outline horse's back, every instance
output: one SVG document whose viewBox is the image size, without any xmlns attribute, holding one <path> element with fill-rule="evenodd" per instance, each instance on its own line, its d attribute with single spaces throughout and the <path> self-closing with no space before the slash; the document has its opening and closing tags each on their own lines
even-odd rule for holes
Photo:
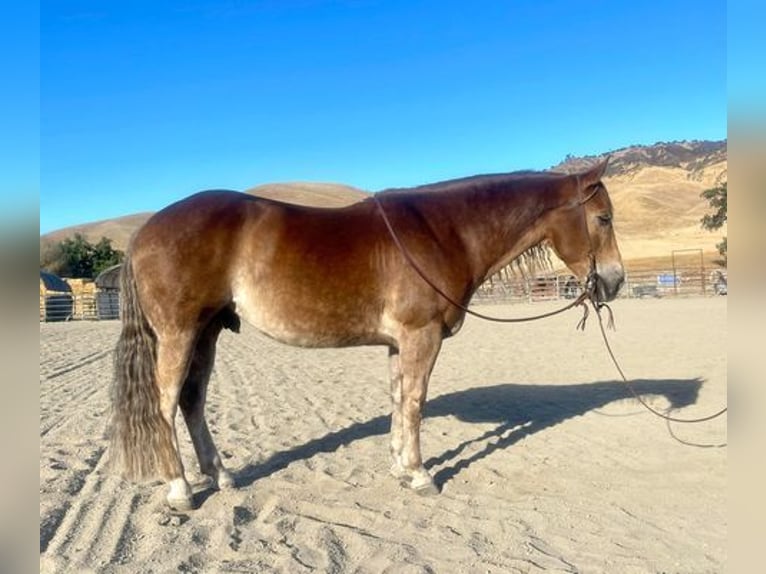
<svg viewBox="0 0 766 574">
<path fill-rule="evenodd" d="M 212 190 L 198 193 L 175 203 L 154 214 L 137 233 L 131 244 L 130 252 L 133 257 L 151 256 L 165 259 L 166 264 L 172 264 L 171 259 L 181 259 L 184 266 L 199 259 L 213 266 L 235 260 L 239 254 L 257 258 L 270 254 L 288 258 L 296 254 L 305 257 L 322 258 L 324 264 L 339 250 L 344 251 L 363 235 L 366 228 L 363 215 L 359 211 L 348 208 L 314 208 L 284 203 L 234 191 Z"/>
<path fill-rule="evenodd" d="M 156 301 L 156 314 L 172 321 L 196 324 L 229 305 L 261 331 L 287 342 L 312 346 L 350 344 L 372 337 L 377 328 L 382 303 L 377 296 L 383 265 L 379 236 L 371 224 L 371 206 L 362 204 L 330 209 L 302 207 L 229 191 L 208 191 L 196 194 L 167 207 L 153 216 L 137 234 L 132 243 L 130 256 L 143 298 Z"/>
</svg>

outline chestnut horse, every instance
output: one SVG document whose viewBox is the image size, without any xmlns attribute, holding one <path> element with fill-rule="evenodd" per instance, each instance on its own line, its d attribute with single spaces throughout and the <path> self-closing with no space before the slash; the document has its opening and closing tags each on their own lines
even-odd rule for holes
<svg viewBox="0 0 766 574">
<path fill-rule="evenodd" d="M 595 281 L 595 297 L 602 301 L 614 299 L 624 279 L 624 270 L 612 227 L 612 205 L 602 181 L 605 162 L 578 174 L 525 172 L 471 177 L 411 189 L 389 190 L 344 208 L 313 208 L 288 204 L 231 191 L 202 191 L 156 213 L 133 237 L 122 270 L 122 330 L 116 351 L 116 381 L 113 387 L 112 456 L 129 479 L 159 476 L 169 482 L 168 504 L 174 508 L 191 509 L 192 497 L 178 448 L 174 416 L 180 404 L 201 469 L 220 488 L 234 486 L 231 474 L 224 468 L 204 416 L 207 383 L 213 367 L 217 337 L 224 327 L 238 332 L 241 317 L 266 335 L 288 344 L 307 347 L 382 345 L 388 346 L 392 408 L 390 442 L 391 472 L 416 492 L 436 492 L 433 480 L 421 461 L 420 424 L 429 378 L 443 339 L 457 333 L 466 313 L 425 282 L 425 277 L 454 301 L 466 306 L 475 290 L 490 276 L 535 246 L 548 244 L 580 281 Z M 414 270 L 413 260 L 424 275 Z"/>
</svg>

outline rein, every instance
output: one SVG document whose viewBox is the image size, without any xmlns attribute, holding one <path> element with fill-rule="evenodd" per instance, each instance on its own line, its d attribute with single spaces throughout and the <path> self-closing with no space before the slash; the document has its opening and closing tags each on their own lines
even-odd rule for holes
<svg viewBox="0 0 766 574">
<path fill-rule="evenodd" d="M 596 295 L 596 275 L 595 258 L 591 250 L 591 267 L 584 290 L 574 301 L 559 309 L 533 316 L 518 318 L 503 318 L 486 315 L 472 310 L 447 294 L 427 276 L 404 245 L 392 225 L 382 204 L 377 196 L 373 195 L 373 199 L 392 239 L 402 255 L 413 269 L 431 288 L 448 302 L 466 313 L 488 321 L 502 323 L 516 323 L 533 321 L 553 316 L 578 306 L 583 306 L 583 315 L 576 328 L 584 331 L 589 312 L 586 302 L 590 302 L 596 312 L 602 337 L 608 353 L 623 382 L 633 396 L 643 407 L 656 416 L 668 422 L 685 423 L 699 423 L 709 421 L 725 414 L 729 408 L 725 407 L 712 415 L 691 419 L 683 419 L 669 416 L 656 410 L 646 403 L 635 390 L 625 375 L 611 348 L 605 331 L 601 314 L 601 309 L 606 309 L 609 315 L 607 324 L 608 328 L 614 329 L 613 315 L 610 307 L 605 303 L 598 301 Z M 592 193 L 577 203 L 581 206 L 593 197 L 598 190 L 597 187 Z"/>
<path fill-rule="evenodd" d="M 451 304 L 466 313 L 491 322 L 508 323 L 515 323 L 532 321 L 556 315 L 580 305 L 584 305 L 584 301 L 590 297 L 590 293 L 595 287 L 595 269 L 590 272 L 594 280 L 589 276 L 588 283 L 593 285 L 572 302 L 560 309 L 534 316 L 519 318 L 503 318 L 486 315 L 470 309 L 446 293 L 427 276 L 404 245 L 392 225 L 377 195 L 372 197 L 392 239 L 402 255 L 409 264 L 423 280 L 427 284 L 438 294 Z M 585 316 L 587 316 L 587 307 L 585 307 Z M 585 318 L 580 322 L 584 325 Z"/>
<path fill-rule="evenodd" d="M 593 305 L 599 320 L 599 326 L 605 346 L 610 357 L 623 382 L 629 390 L 633 397 L 645 408 L 653 414 L 669 422 L 684 423 L 700 423 L 715 419 L 727 412 L 728 408 L 726 406 L 717 412 L 707 416 L 691 419 L 682 419 L 669 416 L 656 410 L 646 403 L 635 390 L 625 375 L 616 358 L 609 343 L 603 324 L 600 312 L 601 308 L 606 308 L 609 312 L 610 317 L 609 320 L 612 321 L 612 312 L 608 305 L 601 303 L 597 303 L 593 298 L 590 303 Z"/>
</svg>

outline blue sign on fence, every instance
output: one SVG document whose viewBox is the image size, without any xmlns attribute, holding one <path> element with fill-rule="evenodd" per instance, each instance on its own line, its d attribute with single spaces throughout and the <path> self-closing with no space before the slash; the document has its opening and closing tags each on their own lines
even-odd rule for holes
<svg viewBox="0 0 766 574">
<path fill-rule="evenodd" d="M 673 274 L 668 273 L 664 273 L 657 276 L 657 282 L 659 286 L 666 287 L 673 287 L 677 282 L 677 281 Z"/>
</svg>

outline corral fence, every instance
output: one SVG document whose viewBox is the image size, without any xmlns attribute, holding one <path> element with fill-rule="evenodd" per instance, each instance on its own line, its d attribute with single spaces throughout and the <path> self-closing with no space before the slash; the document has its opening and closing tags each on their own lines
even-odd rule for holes
<svg viewBox="0 0 766 574">
<path fill-rule="evenodd" d="M 79 294 L 65 293 L 48 293 L 40 296 L 40 321 L 46 322 L 80 320 L 106 320 L 119 319 L 119 291 L 99 291 L 94 293 L 83 293 Z"/>
<path fill-rule="evenodd" d="M 625 283 L 620 293 L 619 298 L 652 298 L 727 295 L 727 276 L 725 268 L 706 269 L 704 265 L 695 264 L 689 265 L 674 261 L 675 265 L 654 269 L 627 270 Z M 572 274 L 559 273 L 535 277 L 510 276 L 506 274 L 494 276 L 480 287 L 472 299 L 472 303 L 499 303 L 530 302 L 575 299 L 582 291 Z M 119 319 L 119 290 L 114 288 L 86 292 L 64 293 L 48 292 L 40 295 L 40 321 L 101 320 Z"/>
<path fill-rule="evenodd" d="M 40 322 L 80 320 L 100 320 L 119 319 L 119 279 L 120 265 L 118 264 L 103 271 L 95 280 L 75 279 L 63 279 L 47 272 L 40 271 Z"/>
<path fill-rule="evenodd" d="M 627 266 L 625 283 L 619 294 L 619 298 L 649 298 L 727 295 L 727 270 L 712 262 L 709 253 L 706 259 L 701 249 L 682 249 L 672 251 L 670 258 L 661 258 L 659 266 L 656 260 L 651 264 L 635 264 Z M 481 286 L 474 297 L 473 302 L 528 302 L 576 298 L 581 292 L 579 284 L 568 271 L 560 271 L 541 276 L 532 277 L 502 272 L 492 277 Z"/>
<path fill-rule="evenodd" d="M 727 276 L 725 270 L 706 271 L 699 268 L 671 268 L 669 269 L 647 269 L 635 271 L 627 270 L 625 283 L 619 294 L 619 298 L 676 297 L 727 295 Z M 491 303 L 522 302 L 574 299 L 582 292 L 579 285 L 571 274 L 560 274 L 533 278 L 523 277 L 518 278 L 496 277 L 483 284 L 475 294 L 473 302 Z"/>
</svg>

